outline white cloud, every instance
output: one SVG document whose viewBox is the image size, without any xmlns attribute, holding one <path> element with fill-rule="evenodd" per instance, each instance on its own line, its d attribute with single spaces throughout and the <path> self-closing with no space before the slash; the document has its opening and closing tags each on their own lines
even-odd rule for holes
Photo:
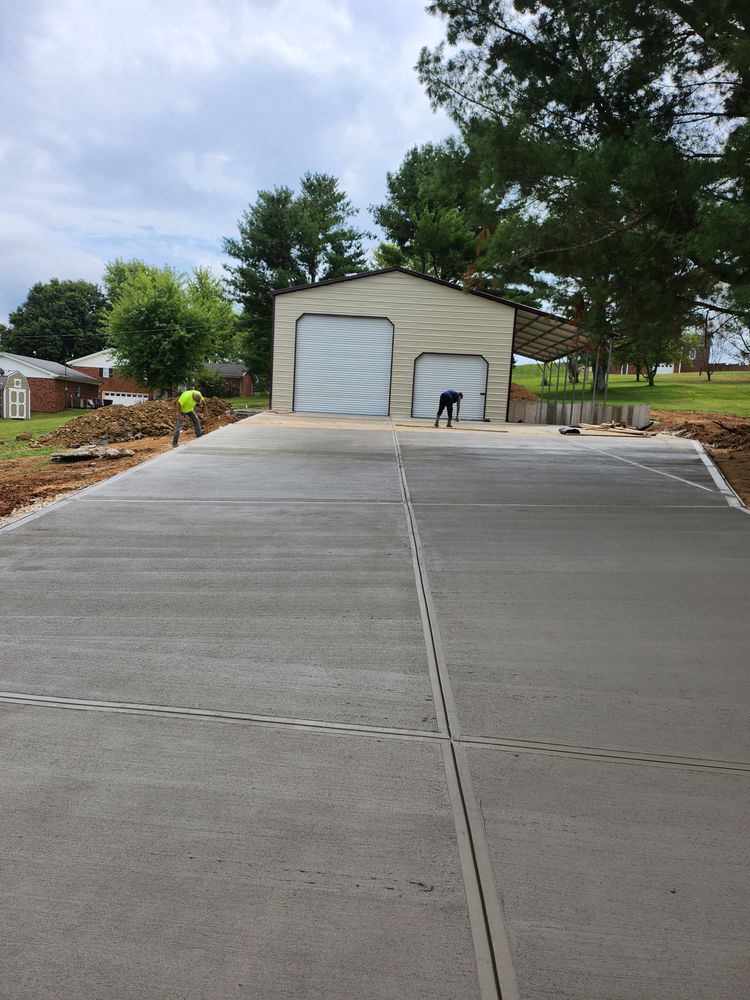
<svg viewBox="0 0 750 1000">
<path fill-rule="evenodd" d="M 295 183 L 306 170 L 323 170 L 336 174 L 370 226 L 366 206 L 383 198 L 386 171 L 395 169 L 410 145 L 445 136 L 452 130 L 444 115 L 433 115 L 413 70 L 421 45 L 435 45 L 442 33 L 440 22 L 425 15 L 422 0 L 195 0 L 108 0 L 27 0 L 3 13 L 6 56 L 0 63 L 0 91 L 7 95 L 0 130 L 0 217 L 7 223 L 0 239 L 7 263 L 0 278 L 0 320 L 19 304 L 32 283 L 55 276 L 98 279 L 103 262 L 115 256 L 141 256 L 157 264 L 167 261 L 187 270 L 198 263 L 221 264 L 221 237 L 234 233 L 238 217 L 260 188 Z"/>
</svg>

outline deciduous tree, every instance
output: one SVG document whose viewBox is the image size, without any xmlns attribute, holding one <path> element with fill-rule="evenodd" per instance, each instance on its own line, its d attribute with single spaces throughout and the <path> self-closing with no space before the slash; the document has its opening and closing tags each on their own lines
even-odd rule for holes
<svg viewBox="0 0 750 1000">
<path fill-rule="evenodd" d="M 3 348 L 12 353 L 53 361 L 64 364 L 73 358 L 97 351 L 105 345 L 105 335 L 103 329 L 106 301 L 98 286 L 89 282 L 53 279 L 48 282 L 35 284 L 30 290 L 24 303 L 9 315 L 9 326 L 2 336 Z"/>
<path fill-rule="evenodd" d="M 231 335 L 234 320 L 231 305 L 224 294 L 220 281 L 204 269 L 197 269 L 189 279 L 168 267 L 158 268 L 135 262 L 139 266 L 126 267 L 119 260 L 108 272 L 109 290 L 115 297 L 106 324 L 108 342 L 116 354 L 118 370 L 142 383 L 166 392 L 198 376 L 206 360 L 226 354 L 227 337 Z"/>
</svg>

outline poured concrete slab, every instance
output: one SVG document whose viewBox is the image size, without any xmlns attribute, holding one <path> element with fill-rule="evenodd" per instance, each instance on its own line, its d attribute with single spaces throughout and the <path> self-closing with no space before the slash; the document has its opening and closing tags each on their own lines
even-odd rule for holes
<svg viewBox="0 0 750 1000">
<path fill-rule="evenodd" d="M 583 507 L 461 507 L 416 505 L 417 518 L 434 602 L 462 732 L 470 735 L 727 760 L 747 760 L 750 725 L 750 623 L 746 611 L 750 582 L 750 523 L 746 515 L 729 508 L 660 507 L 647 505 L 652 494 L 642 486 L 643 507 L 597 508 L 598 491 L 593 487 L 581 492 Z"/>
<path fill-rule="evenodd" d="M 3 770 L 0 827 L 4 855 L 0 995 L 17 1000 L 58 997 L 224 1000 L 231 998 L 362 1000 L 478 998 L 477 976 L 454 832 L 438 748 L 430 744 L 271 730 L 211 722 L 2 706 Z"/>
<path fill-rule="evenodd" d="M 0 689 L 108 701 L 116 700 L 415 729 L 435 729 L 436 721 L 405 515 L 400 504 L 199 503 L 176 500 L 169 503 L 107 501 L 108 494 L 97 494 L 101 499 L 72 502 L 2 536 L 0 563 L 6 585 L 0 631 L 4 653 Z"/>
<path fill-rule="evenodd" d="M 160 500 L 182 499 L 267 500 L 329 500 L 402 502 L 392 431 L 381 421 L 353 426 L 287 426 L 262 421 L 262 417 L 254 417 L 187 443 L 151 465 L 137 467 L 127 474 L 95 488 L 86 496 L 95 497 Z"/>
<path fill-rule="evenodd" d="M 586 760 L 544 755 L 473 749 L 468 752 L 476 793 L 480 800 L 493 871 L 503 907 L 521 1000 L 655 1000 L 682 1000 L 687 996 L 704 1000 L 746 1000 L 750 979 L 747 937 L 750 914 L 747 843 L 750 814 L 747 775 Z"/>
<path fill-rule="evenodd" d="M 0 618 L 5 691 L 298 718 L 297 726 L 253 726 L 186 717 L 106 713 L 0 704 L 0 733 L 6 740 L 0 831 L 11 875 L 2 912 L 0 995 L 10 997 L 294 997 L 453 1000 L 477 997 L 477 976 L 438 740 L 318 732 L 302 720 L 435 731 L 436 722 L 392 434 L 386 421 L 262 416 L 187 445 L 0 535 L 4 617 Z M 745 759 L 747 609 L 737 607 L 737 590 L 746 590 L 748 518 L 728 508 L 696 452 L 688 444 L 607 443 L 608 454 L 546 434 L 451 433 L 425 430 L 400 434 L 436 614 L 463 733 L 626 750 Z M 746 775 L 529 753 L 466 746 L 484 816 L 473 830 L 478 870 L 485 874 L 483 836 L 506 914 L 522 1000 L 644 1000 L 696 996 L 736 1000 L 746 973 L 737 936 L 745 936 L 746 865 L 738 832 L 745 829 Z"/>
<path fill-rule="evenodd" d="M 446 432 L 406 432 L 398 434 L 406 466 L 410 494 L 415 503 L 574 505 L 585 503 L 606 506 L 702 505 L 725 506 L 724 499 L 695 449 L 685 443 L 660 443 L 644 448 L 650 441 L 593 443 L 552 436 L 539 438 Z"/>
</svg>

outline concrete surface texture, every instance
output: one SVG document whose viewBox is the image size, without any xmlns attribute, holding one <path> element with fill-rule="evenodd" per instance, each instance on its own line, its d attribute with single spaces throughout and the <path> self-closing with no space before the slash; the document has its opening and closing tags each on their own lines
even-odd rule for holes
<svg viewBox="0 0 750 1000">
<path fill-rule="evenodd" d="M 579 439 L 543 434 L 395 427 L 387 420 L 266 414 L 206 436 L 0 532 L 3 760 L 0 829 L 4 852 L 0 998 L 287 998 L 647 1000 L 684 997 L 742 1000 L 750 994 L 748 856 L 750 753 L 748 749 L 750 517 L 728 501 L 693 445 L 685 441 Z"/>
</svg>

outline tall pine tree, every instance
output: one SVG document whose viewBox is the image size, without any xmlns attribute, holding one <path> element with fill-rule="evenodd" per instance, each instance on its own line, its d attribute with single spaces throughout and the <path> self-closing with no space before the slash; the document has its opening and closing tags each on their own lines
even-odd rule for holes
<svg viewBox="0 0 750 1000">
<path fill-rule="evenodd" d="M 349 223 L 356 211 L 334 177 L 325 174 L 307 173 L 302 177 L 299 196 L 287 187 L 259 191 L 256 201 L 247 208 L 238 222 L 239 236 L 224 239 L 224 249 L 233 262 L 225 265 L 228 275 L 227 283 L 233 297 L 243 307 L 240 319 L 240 342 L 243 360 L 259 378 L 267 383 L 270 376 L 272 324 L 272 305 L 270 293 L 273 289 L 314 282 L 363 271 L 365 264 L 363 240 L 366 235 Z"/>
<path fill-rule="evenodd" d="M 434 0 L 429 10 L 446 18 L 449 50 L 422 51 L 418 70 L 433 102 L 446 108 L 460 127 L 468 147 L 481 163 L 481 187 L 497 210 L 476 263 L 476 278 L 501 287 L 520 282 L 562 307 L 573 307 L 594 339 L 620 334 L 650 358 L 671 352 L 676 331 L 688 325 L 700 304 L 729 289 L 740 312 L 748 295 L 748 205 L 746 179 L 747 118 L 747 48 L 737 24 L 721 0 L 706 0 L 702 5 L 634 0 Z"/>
</svg>

